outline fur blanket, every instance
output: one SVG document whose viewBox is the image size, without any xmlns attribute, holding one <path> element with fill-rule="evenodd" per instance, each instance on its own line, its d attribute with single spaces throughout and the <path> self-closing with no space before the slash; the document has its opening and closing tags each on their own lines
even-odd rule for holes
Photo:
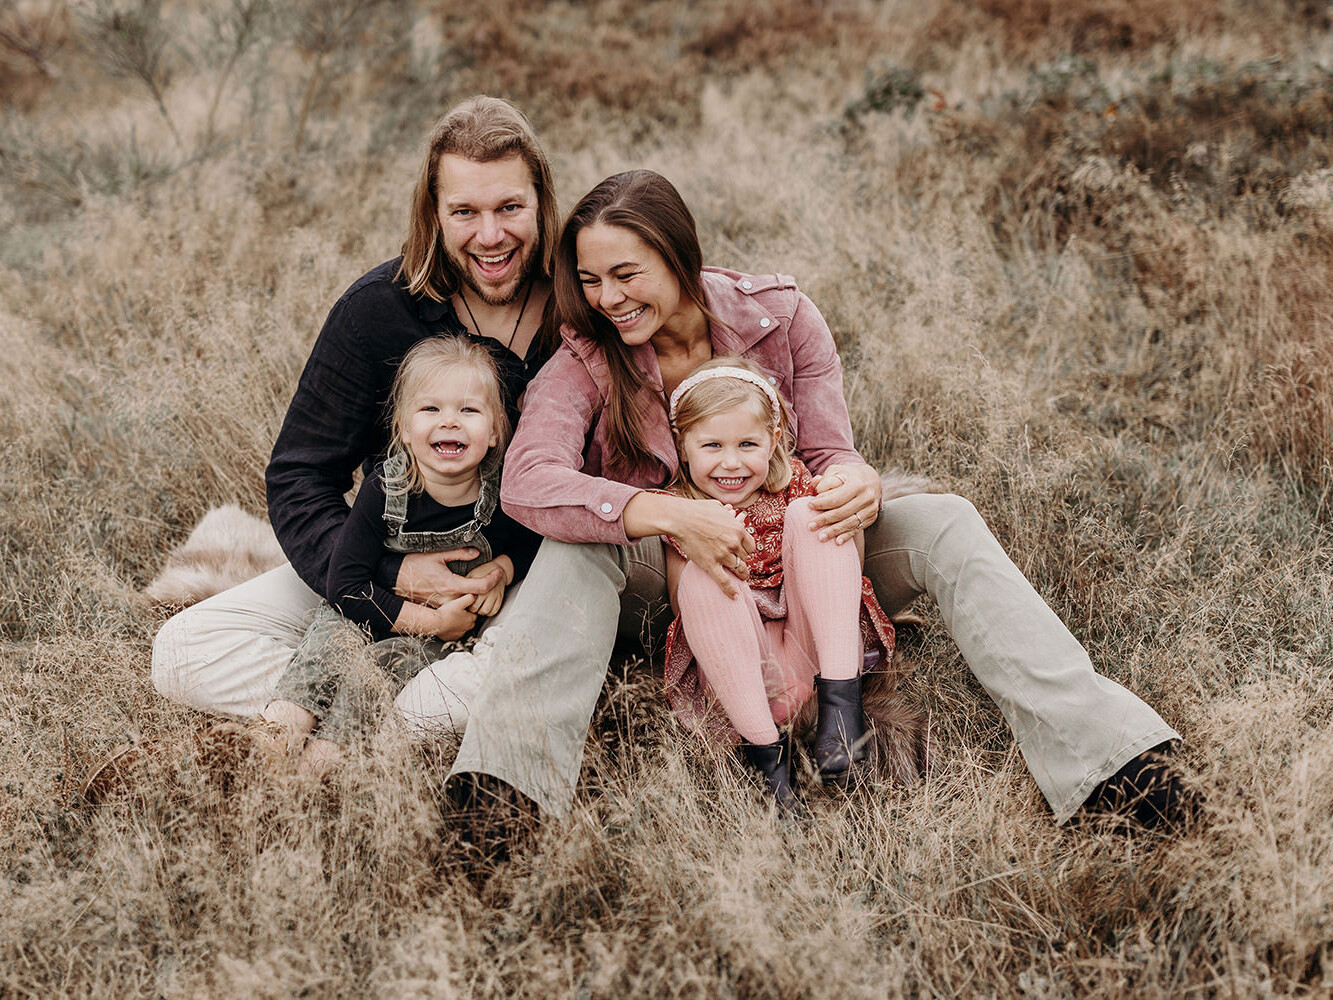
<svg viewBox="0 0 1333 1000">
<path fill-rule="evenodd" d="M 908 474 L 897 468 L 881 473 L 882 497 L 884 501 L 915 494 L 944 492 L 939 486 L 927 478 Z"/>
<path fill-rule="evenodd" d="M 161 572 L 143 592 L 155 604 L 179 607 L 191 605 L 276 567 L 286 559 L 268 522 L 246 512 L 236 505 L 227 505 L 209 510 L 184 542 L 170 553 Z"/>
</svg>

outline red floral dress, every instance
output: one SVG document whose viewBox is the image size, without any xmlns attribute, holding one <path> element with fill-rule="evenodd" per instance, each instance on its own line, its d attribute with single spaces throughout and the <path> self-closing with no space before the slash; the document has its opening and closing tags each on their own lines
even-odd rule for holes
<svg viewBox="0 0 1333 1000">
<path fill-rule="evenodd" d="M 763 621 L 784 620 L 787 616 L 786 598 L 783 591 L 782 540 L 785 515 L 790 501 L 815 494 L 812 476 L 804 464 L 792 457 L 792 481 L 781 493 L 759 492 L 750 506 L 740 511 L 755 540 L 756 549 L 746 560 L 750 575 L 748 583 Z M 678 615 L 668 631 L 664 675 L 666 694 L 674 712 L 687 726 L 723 743 L 733 745 L 741 741 L 699 671 Z M 868 578 L 862 577 L 860 625 L 864 649 L 878 649 L 881 653 L 880 664 L 886 668 L 893 656 L 894 630 L 890 620 L 879 605 Z M 684 553 L 672 537 L 664 538 L 683 558 Z"/>
</svg>

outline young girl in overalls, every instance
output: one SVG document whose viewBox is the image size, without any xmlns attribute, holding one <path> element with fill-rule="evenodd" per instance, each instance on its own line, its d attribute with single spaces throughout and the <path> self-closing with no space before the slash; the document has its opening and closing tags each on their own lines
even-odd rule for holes
<svg viewBox="0 0 1333 1000">
<path fill-rule="evenodd" d="M 480 618 L 494 615 L 502 605 L 506 588 L 528 570 L 541 538 L 506 516 L 498 504 L 501 459 L 510 431 L 495 363 L 485 348 L 462 337 L 438 337 L 419 342 L 402 360 L 391 392 L 391 437 L 387 455 L 364 480 L 333 551 L 327 582 L 327 602 L 319 610 L 262 717 L 282 729 L 289 750 L 306 740 L 297 769 L 321 775 L 341 758 L 341 747 L 373 721 L 379 693 L 370 685 L 352 683 L 348 671 L 370 635 L 369 655 L 396 692 L 425 667 L 445 654 L 444 643 L 466 637 Z M 384 549 L 399 553 L 440 552 L 463 547 L 479 550 L 475 560 L 449 562 L 452 572 L 476 578 L 500 570 L 500 581 L 485 595 L 462 595 L 436 608 L 403 600 L 374 578 Z M 469 699 L 478 685 L 476 658 L 466 653 L 449 677 L 433 726 L 461 731 Z"/>
<path fill-rule="evenodd" d="M 757 547 L 745 562 L 749 585 L 729 599 L 714 579 L 690 562 L 669 535 L 666 551 L 668 588 L 678 616 L 668 633 L 665 676 L 668 699 L 681 721 L 711 737 L 740 746 L 744 759 L 760 773 L 783 812 L 796 806 L 789 722 L 814 693 L 819 709 L 812 753 L 821 781 L 844 786 L 866 754 L 868 740 L 861 696 L 861 673 L 868 649 L 890 663 L 895 633 L 861 571 L 857 546 L 822 542 L 810 527 L 813 517 L 808 498 L 815 494 L 813 477 L 792 452 L 786 407 L 770 381 L 756 365 L 736 357 L 707 361 L 681 382 L 669 400 L 669 416 L 680 459 L 679 473 L 668 489 L 691 498 L 713 498 L 732 508 L 753 536 Z"/>
</svg>

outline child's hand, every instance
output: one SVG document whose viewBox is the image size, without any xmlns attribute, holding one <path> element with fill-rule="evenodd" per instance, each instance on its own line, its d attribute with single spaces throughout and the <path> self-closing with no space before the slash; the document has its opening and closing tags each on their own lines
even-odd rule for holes
<svg viewBox="0 0 1333 1000">
<path fill-rule="evenodd" d="M 473 598 L 469 605 L 469 610 L 477 616 L 488 617 L 497 613 L 502 605 L 512 563 L 506 557 L 502 556 L 475 568 L 466 575 L 470 578 L 481 578 L 499 572 L 496 584 L 488 591 Z"/>
<path fill-rule="evenodd" d="M 469 609 L 469 605 L 477 598 L 473 595 L 463 594 L 433 610 L 433 634 L 443 640 L 455 640 L 461 638 L 475 626 L 477 615 Z"/>
<path fill-rule="evenodd" d="M 473 598 L 468 608 L 471 612 L 480 617 L 490 617 L 497 613 L 502 606 L 506 587 L 501 583 L 486 593 Z"/>
</svg>

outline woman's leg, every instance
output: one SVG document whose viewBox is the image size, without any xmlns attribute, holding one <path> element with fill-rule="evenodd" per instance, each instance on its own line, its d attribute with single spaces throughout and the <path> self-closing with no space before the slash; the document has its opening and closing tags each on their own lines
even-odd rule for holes
<svg viewBox="0 0 1333 1000">
<path fill-rule="evenodd" d="M 449 777 L 490 775 L 517 789 L 546 812 L 561 816 L 568 811 L 580 768 L 589 723 L 603 683 L 616 636 L 623 592 L 656 592 L 665 600 L 660 540 L 651 537 L 631 546 L 544 541 L 528 574 L 492 622 L 497 634 L 485 683 L 470 709 L 466 733 Z M 432 682 L 426 669 L 411 684 Z"/>
<path fill-rule="evenodd" d="M 977 678 L 995 701 L 1015 734 L 1021 750 L 1058 823 L 1065 822 L 1098 784 L 1135 756 L 1178 735 L 1153 709 L 1121 686 L 1094 672 L 1087 654 L 1007 556 L 971 503 L 958 496 L 922 494 L 886 500 L 878 520 L 866 530 L 865 569 L 886 612 L 892 615 L 925 592 L 937 602 L 945 625 Z"/>
<path fill-rule="evenodd" d="M 674 617 L 666 595 L 665 560 L 662 541 L 656 536 L 638 540 L 624 549 L 627 566 L 625 586 L 620 596 L 620 610 L 617 628 L 618 638 L 640 646 L 647 653 L 653 653 L 665 640 L 666 633 Z"/>
<path fill-rule="evenodd" d="M 171 700 L 208 712 L 247 716 L 257 716 L 271 699 L 278 679 L 288 665 L 322 599 L 286 564 L 177 613 L 163 625 L 154 642 L 152 657 L 152 681 L 159 693 Z"/>
<path fill-rule="evenodd" d="M 764 662 L 773 658 L 766 632 L 751 592 L 745 587 L 735 599 L 728 598 L 709 574 L 688 562 L 681 573 L 676 598 L 683 628 L 700 670 L 733 726 L 743 739 L 753 744 L 773 744 L 778 738 L 778 731 L 770 711 L 768 693 L 765 686 Z"/>
</svg>

